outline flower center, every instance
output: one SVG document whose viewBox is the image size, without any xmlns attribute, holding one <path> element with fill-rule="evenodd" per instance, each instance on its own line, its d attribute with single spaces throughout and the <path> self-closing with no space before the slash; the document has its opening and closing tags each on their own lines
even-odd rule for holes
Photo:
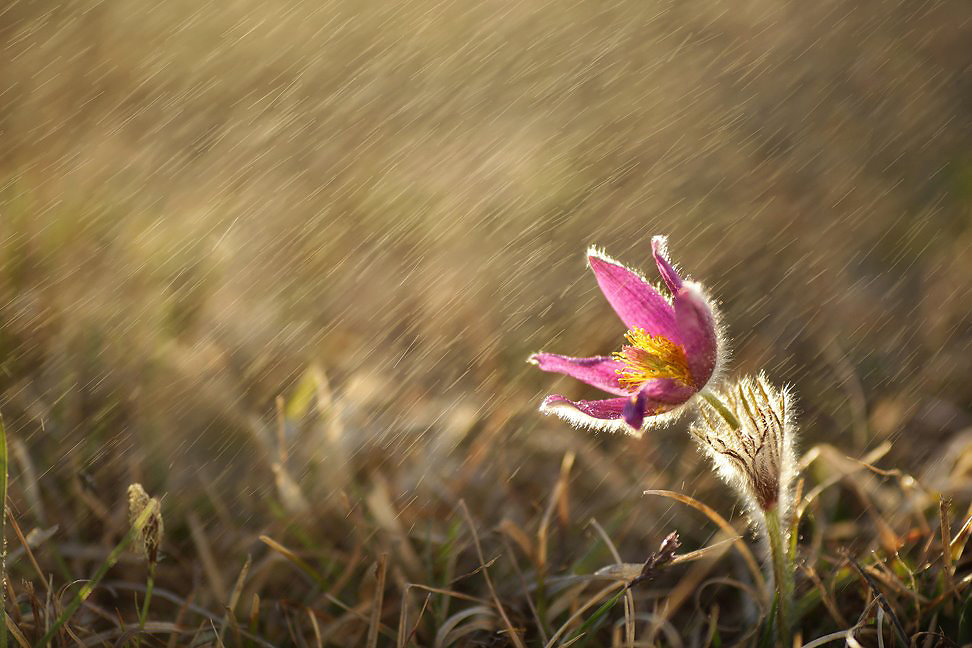
<svg viewBox="0 0 972 648">
<path fill-rule="evenodd" d="M 621 387 L 632 392 L 636 391 L 649 380 L 663 378 L 673 379 L 689 387 L 695 386 L 687 361 L 685 352 L 682 346 L 661 335 L 650 335 L 640 328 L 635 328 L 628 331 L 625 335 L 628 344 L 613 354 L 614 359 L 625 366 L 616 370 Z"/>
</svg>

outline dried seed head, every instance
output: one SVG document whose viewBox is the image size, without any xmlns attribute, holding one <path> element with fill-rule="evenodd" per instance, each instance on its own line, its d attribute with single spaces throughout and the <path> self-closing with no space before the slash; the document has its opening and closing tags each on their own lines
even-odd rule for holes
<svg viewBox="0 0 972 648">
<path fill-rule="evenodd" d="M 795 437 L 796 431 L 793 422 L 793 397 L 786 389 L 776 390 L 761 373 L 758 377 L 744 377 L 733 385 L 716 393 L 718 397 L 734 415 L 740 426 L 734 427 L 708 402 L 699 403 L 699 418 L 692 426 L 691 430 L 701 447 L 712 460 L 725 481 L 739 490 L 757 513 L 777 508 L 784 520 L 792 504 L 793 483 L 796 472 Z"/>
<path fill-rule="evenodd" d="M 156 498 L 150 498 L 142 486 L 137 483 L 132 483 L 128 488 L 129 520 L 130 524 L 136 535 L 136 551 L 146 556 L 150 564 L 156 564 L 158 560 L 158 552 L 163 536 L 163 522 L 160 501 Z"/>
</svg>

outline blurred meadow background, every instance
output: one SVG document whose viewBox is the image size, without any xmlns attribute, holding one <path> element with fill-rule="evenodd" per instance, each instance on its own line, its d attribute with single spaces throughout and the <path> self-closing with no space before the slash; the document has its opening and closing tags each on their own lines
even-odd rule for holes
<svg viewBox="0 0 972 648">
<path fill-rule="evenodd" d="M 765 371 L 799 393 L 802 451 L 809 451 L 806 490 L 821 485 L 802 543 L 805 640 L 860 624 L 862 645 L 876 645 L 874 596 L 880 589 L 908 637 L 927 631 L 926 642 L 964 632 L 963 524 L 972 498 L 972 13 L 964 0 L 917 2 L 613 2 L 263 1 L 137 3 L 13 0 L 0 8 L 0 400 L 10 448 L 8 625 L 22 646 L 37 642 L 128 529 L 127 486 L 136 481 L 162 500 L 165 534 L 143 645 L 546 646 L 579 636 L 578 645 L 625 645 L 627 623 L 643 645 L 688 646 L 754 641 L 755 606 L 743 558 L 705 515 L 671 499 L 643 496 L 644 489 L 669 489 L 693 496 L 728 518 L 749 545 L 745 516 L 696 451 L 683 422 L 638 438 L 588 434 L 535 411 L 544 393 L 592 396 L 594 391 L 526 365 L 533 350 L 588 355 L 617 350 L 625 333 L 584 264 L 584 250 L 593 242 L 654 278 L 649 237 L 668 233 L 673 260 L 719 298 L 732 345 L 731 373 Z M 147 574 L 145 559 L 127 551 L 55 639 L 60 646 L 134 643 Z M 618 607 L 582 629 L 602 585 L 581 578 L 618 561 L 641 563 L 675 529 L 687 551 L 714 546 L 702 559 L 666 570 L 636 594 L 634 611 Z"/>
</svg>

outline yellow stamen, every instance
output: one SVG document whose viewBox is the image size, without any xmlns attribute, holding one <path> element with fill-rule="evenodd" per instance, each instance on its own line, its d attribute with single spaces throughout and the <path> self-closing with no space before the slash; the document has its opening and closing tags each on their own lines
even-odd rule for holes
<svg viewBox="0 0 972 648">
<path fill-rule="evenodd" d="M 690 387 L 695 387 L 685 352 L 682 346 L 661 335 L 650 335 L 640 328 L 633 328 L 624 335 L 629 344 L 613 354 L 613 358 L 625 366 L 617 370 L 620 386 L 635 393 L 648 380 L 663 378 L 670 378 Z"/>
</svg>

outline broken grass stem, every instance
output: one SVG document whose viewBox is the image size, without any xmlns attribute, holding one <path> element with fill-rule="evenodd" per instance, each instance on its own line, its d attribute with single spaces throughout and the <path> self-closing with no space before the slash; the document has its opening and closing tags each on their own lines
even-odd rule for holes
<svg viewBox="0 0 972 648">
<path fill-rule="evenodd" d="M 738 430 L 740 427 L 740 423 L 729 407 L 714 393 L 708 389 L 704 389 L 699 392 L 700 396 L 705 399 L 708 404 L 712 406 L 733 430 Z"/>
<path fill-rule="evenodd" d="M 766 530 L 769 542 L 770 554 L 776 593 L 777 629 L 781 647 L 792 644 L 792 637 L 794 585 L 794 565 L 788 550 L 789 544 L 786 540 L 783 521 L 781 520 L 779 506 L 773 506 L 764 512 Z"/>
</svg>

